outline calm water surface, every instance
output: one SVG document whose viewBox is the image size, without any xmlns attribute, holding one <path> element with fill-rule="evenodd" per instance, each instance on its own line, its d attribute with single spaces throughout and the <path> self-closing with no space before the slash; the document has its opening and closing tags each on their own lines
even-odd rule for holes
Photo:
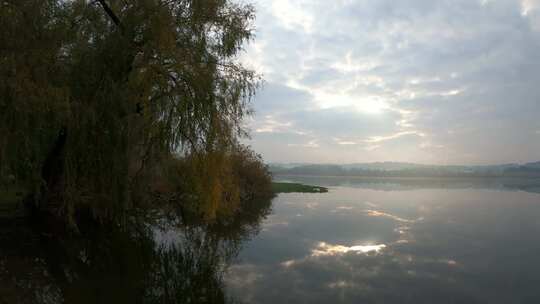
<svg viewBox="0 0 540 304">
<path fill-rule="evenodd" d="M 35 227 L 36 220 L 0 218 L 0 304 L 37 303 L 41 304 L 66 303 L 329 303 L 540 303 L 540 198 L 538 182 L 529 180 L 402 179 L 281 178 L 330 187 L 330 192 L 322 194 L 281 194 L 272 201 L 245 204 L 235 216 L 212 222 L 201 221 L 182 213 L 178 215 L 172 210 L 143 211 L 128 218 L 129 224 L 123 228 L 109 227 L 70 237 L 59 237 Z"/>
<path fill-rule="evenodd" d="M 536 189 L 525 182 L 448 180 L 367 182 L 359 179 L 321 178 L 290 178 L 280 178 L 331 187 L 328 194 L 280 194 L 273 202 L 273 213 L 263 221 L 260 233 L 252 240 L 244 244 L 243 249 L 228 270 L 226 277 L 227 291 L 235 298 L 247 303 L 540 303 L 540 194 L 519 189 Z"/>
</svg>

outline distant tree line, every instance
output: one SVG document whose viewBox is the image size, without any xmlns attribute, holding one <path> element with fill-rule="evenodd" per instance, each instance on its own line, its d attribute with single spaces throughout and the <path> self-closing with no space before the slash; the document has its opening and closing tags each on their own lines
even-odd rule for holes
<svg viewBox="0 0 540 304">
<path fill-rule="evenodd" d="M 353 168 L 349 168 L 338 165 L 301 165 L 290 168 L 286 168 L 274 165 L 270 168 L 273 174 L 292 175 L 307 175 L 330 176 L 349 176 L 372 177 L 511 177 L 540 178 L 540 167 L 537 162 L 532 164 L 510 166 L 502 168 L 500 166 L 486 167 L 472 167 L 432 166 L 425 166 L 419 165 L 414 168 L 404 168 L 392 170 Z"/>
</svg>

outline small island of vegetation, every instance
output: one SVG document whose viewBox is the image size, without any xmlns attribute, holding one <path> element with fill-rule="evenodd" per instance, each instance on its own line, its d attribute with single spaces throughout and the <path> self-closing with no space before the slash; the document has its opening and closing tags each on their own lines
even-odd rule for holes
<svg viewBox="0 0 540 304">
<path fill-rule="evenodd" d="M 272 182 L 272 189 L 274 193 L 324 193 L 328 192 L 328 189 L 324 187 L 307 185 L 302 184 L 298 183 L 280 182 Z"/>
</svg>

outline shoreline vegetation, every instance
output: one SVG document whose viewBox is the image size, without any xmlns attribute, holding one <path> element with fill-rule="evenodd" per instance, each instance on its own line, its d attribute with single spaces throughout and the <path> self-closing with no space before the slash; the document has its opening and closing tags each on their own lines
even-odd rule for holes
<svg viewBox="0 0 540 304">
<path fill-rule="evenodd" d="M 361 185 L 369 189 L 381 190 L 394 189 L 396 185 L 402 189 L 463 189 L 467 188 L 476 189 L 502 189 L 535 193 L 540 193 L 540 178 L 528 177 L 378 177 L 356 176 L 292 175 L 273 174 L 273 178 L 277 180 L 303 183 L 308 184 L 323 184 L 330 187 L 336 186 L 340 186 L 344 180 L 355 185 Z"/>
<path fill-rule="evenodd" d="M 230 0 L 203 2 L 154 0 L 118 1 L 101 0 L 96 1 L 30 0 L 26 1 L 4 1 L 0 6 L 0 24 L 4 30 L 0 36 L 0 45 L 10 45 L 0 50 L 0 76 L 0 203 L 6 210 L 1 216 L 23 206 L 34 219 L 43 223 L 43 231 L 60 226 L 53 234 L 69 232 L 80 233 L 88 221 L 100 227 L 113 223 L 126 223 L 130 213 L 139 209 L 174 208 L 180 213 L 209 222 L 227 221 L 260 200 L 272 198 L 270 171 L 260 156 L 239 141 L 249 135 L 243 123 L 252 113 L 252 98 L 263 81 L 260 75 L 240 63 L 239 57 L 245 44 L 253 39 L 254 6 L 247 3 L 236 3 Z"/>
<path fill-rule="evenodd" d="M 243 46 L 253 38 L 254 6 L 234 1 L 179 1 L 155 0 L 111 1 L 9 0 L 0 2 L 0 46 L 0 70 L 0 248 L 0 303 L 232 303 L 225 290 L 224 274 L 244 242 L 258 233 L 260 224 L 270 213 L 273 196 L 270 171 L 260 155 L 241 142 L 248 134 L 244 121 L 253 114 L 251 102 L 262 81 L 262 77 L 239 61 Z"/>
<path fill-rule="evenodd" d="M 299 183 L 285 182 L 272 182 L 272 189 L 275 194 L 282 193 L 328 193 L 328 188 L 317 186 L 307 185 Z"/>
</svg>

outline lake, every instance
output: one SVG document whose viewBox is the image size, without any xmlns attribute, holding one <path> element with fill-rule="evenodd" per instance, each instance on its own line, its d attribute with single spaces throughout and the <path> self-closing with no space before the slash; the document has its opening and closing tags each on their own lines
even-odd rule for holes
<svg viewBox="0 0 540 304">
<path fill-rule="evenodd" d="M 273 213 L 263 221 L 261 232 L 252 240 L 247 243 L 227 272 L 226 286 L 233 297 L 246 303 L 540 303 L 540 194 L 532 192 L 538 189 L 531 181 L 507 180 L 443 179 L 435 180 L 385 179 L 374 182 L 370 179 L 278 177 L 279 180 L 301 182 L 330 187 L 329 194 L 280 194 L 273 202 Z"/>
<path fill-rule="evenodd" d="M 0 219 L 0 303 L 304 303 L 540 303 L 540 206 L 539 181 L 511 179 L 384 179 L 321 177 L 277 177 L 276 180 L 297 182 L 328 187 L 329 193 L 305 194 L 280 194 L 271 201 L 248 203 L 234 216 L 210 223 L 170 210 L 145 211 L 130 216 L 124 229 L 111 225 L 105 229 L 87 229 L 90 233 L 60 238 L 35 228 L 33 219 Z"/>
</svg>

